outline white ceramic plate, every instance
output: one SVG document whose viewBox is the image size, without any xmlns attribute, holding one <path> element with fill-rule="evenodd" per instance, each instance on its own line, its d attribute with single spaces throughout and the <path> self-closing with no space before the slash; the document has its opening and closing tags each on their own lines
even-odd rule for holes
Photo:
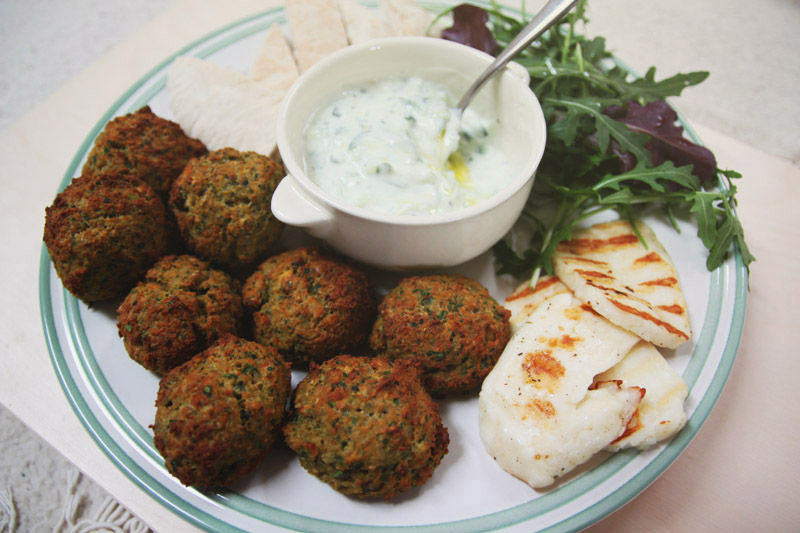
<svg viewBox="0 0 800 533">
<path fill-rule="evenodd" d="M 665 356 L 689 385 L 688 424 L 674 439 L 644 452 L 630 450 L 614 455 L 602 454 L 548 491 L 536 491 L 502 471 L 484 450 L 477 431 L 477 398 L 473 397 L 440 401 L 441 413 L 450 432 L 450 450 L 428 483 L 388 502 L 359 501 L 345 497 L 305 472 L 287 449 L 277 445 L 265 464 L 245 481 L 219 494 L 188 489 L 167 473 L 153 444 L 150 426 L 154 418 L 158 378 L 132 361 L 127 355 L 115 329 L 117 300 L 89 307 L 68 294 L 53 271 L 47 251 L 43 248 L 40 267 L 40 303 L 45 335 L 56 374 L 77 416 L 105 454 L 148 495 L 200 528 L 216 531 L 259 531 L 282 528 L 307 531 L 414 530 L 436 531 L 535 530 L 569 531 L 588 526 L 628 502 L 655 480 L 682 452 L 702 425 L 718 398 L 734 362 L 744 318 L 747 287 L 746 269 L 737 253 L 714 272 L 705 271 L 706 252 L 689 223 L 678 233 L 660 219 L 647 219 L 675 261 L 688 303 L 695 338 Z M 225 27 L 180 51 L 246 72 L 268 27 L 274 22 L 284 22 L 282 9 L 275 9 Z M 165 91 L 166 72 L 174 56 L 163 61 L 126 92 L 98 122 L 71 163 L 58 190 L 62 190 L 79 172 L 95 138 L 110 119 L 148 105 L 159 117 L 172 118 Z M 519 281 L 496 276 L 489 252 L 454 270 L 481 280 L 500 302 Z M 396 275 L 374 272 L 377 284 L 385 291 L 398 279 Z M 288 230 L 283 243 L 291 245 L 306 240 L 299 232 Z M 294 383 L 302 376 L 295 372 Z"/>
</svg>

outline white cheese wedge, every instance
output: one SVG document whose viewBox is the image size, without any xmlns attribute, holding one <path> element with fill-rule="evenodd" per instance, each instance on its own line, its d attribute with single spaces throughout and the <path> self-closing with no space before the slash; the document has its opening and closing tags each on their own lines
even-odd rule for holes
<svg viewBox="0 0 800 533">
<path fill-rule="evenodd" d="M 623 387 L 613 382 L 602 384 L 591 390 L 595 376 L 617 364 L 640 339 L 600 317 L 571 295 L 566 293 L 553 296 L 540 305 L 514 335 L 492 371 L 483 382 L 479 397 L 479 433 L 487 451 L 503 469 L 535 488 L 546 487 L 611 444 L 624 433 L 644 394 L 639 387 Z"/>
<path fill-rule="evenodd" d="M 628 221 L 619 220 L 572 232 L 572 240 L 559 244 L 553 258 L 554 273 L 576 296 L 612 322 L 635 333 L 643 339 L 661 347 L 674 348 L 691 338 L 692 333 L 685 299 L 680 287 L 676 270 L 666 251 L 652 230 L 642 222 L 637 223 L 637 228 L 647 244 L 645 249 Z"/>
</svg>

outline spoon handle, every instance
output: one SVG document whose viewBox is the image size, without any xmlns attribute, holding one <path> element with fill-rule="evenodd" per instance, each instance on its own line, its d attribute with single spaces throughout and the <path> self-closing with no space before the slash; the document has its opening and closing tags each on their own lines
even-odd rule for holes
<svg viewBox="0 0 800 533">
<path fill-rule="evenodd" d="M 517 35 L 489 66 L 474 83 L 458 103 L 457 107 L 462 113 L 474 96 L 493 75 L 546 31 L 551 25 L 561 19 L 579 0 L 550 0 L 537 14 Z"/>
</svg>

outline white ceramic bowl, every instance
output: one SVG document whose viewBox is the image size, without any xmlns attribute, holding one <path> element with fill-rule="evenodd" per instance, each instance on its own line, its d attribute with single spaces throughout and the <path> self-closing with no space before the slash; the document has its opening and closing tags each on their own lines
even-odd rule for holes
<svg viewBox="0 0 800 533">
<path fill-rule="evenodd" d="M 486 117 L 499 117 L 498 142 L 511 160 L 514 177 L 506 188 L 473 206 L 447 213 L 420 216 L 383 214 L 348 205 L 334 198 L 309 179 L 303 167 L 304 130 L 312 114 L 335 99 L 346 85 L 400 76 L 419 76 L 446 85 L 456 102 L 472 82 L 492 60 L 491 56 L 466 46 L 437 38 L 417 37 L 397 37 L 347 47 L 325 58 L 304 72 L 289 90 L 279 111 L 277 141 L 287 174 L 273 195 L 272 209 L 276 217 L 287 224 L 304 228 L 347 256 L 367 264 L 389 269 L 414 269 L 457 265 L 471 259 L 487 250 L 509 230 L 521 213 L 532 186 L 535 172 L 544 151 L 546 127 L 540 104 L 528 86 L 529 80 L 526 70 L 513 63 L 484 87 L 470 105 Z"/>
</svg>

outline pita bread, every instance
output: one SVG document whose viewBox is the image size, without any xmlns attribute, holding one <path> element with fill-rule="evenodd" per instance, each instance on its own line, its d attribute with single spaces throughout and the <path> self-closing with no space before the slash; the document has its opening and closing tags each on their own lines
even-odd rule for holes
<svg viewBox="0 0 800 533">
<path fill-rule="evenodd" d="M 628 221 L 620 221 L 594 225 L 587 229 L 573 232 L 572 240 L 559 245 L 553 257 L 554 273 L 576 296 L 612 322 L 635 333 L 641 338 L 661 347 L 674 348 L 691 338 L 691 331 L 686 302 L 680 287 L 676 270 L 667 253 L 650 228 L 643 223 L 637 223 L 637 228 L 647 243 L 647 249 L 643 246 Z"/>
<path fill-rule="evenodd" d="M 348 45 L 347 37 L 336 0 L 285 0 L 285 10 L 291 34 L 294 54 L 298 67 L 301 72 L 306 70 L 316 62 L 329 54 Z"/>
<path fill-rule="evenodd" d="M 433 19 L 432 14 L 423 8 L 414 0 L 381 0 L 380 7 L 386 14 L 391 25 L 397 35 L 408 36 L 425 36 Z"/>
<path fill-rule="evenodd" d="M 651 344 L 644 340 L 635 345 L 624 358 L 610 369 L 596 377 L 596 382 L 619 381 L 622 387 L 636 386 L 646 390 L 633 421 L 622 436 L 605 448 L 611 452 L 630 447 L 645 449 L 675 434 L 683 428 L 687 419 L 684 403 L 688 393 L 688 388 L 682 377 L 673 370 L 658 350 Z"/>
<path fill-rule="evenodd" d="M 193 57 L 183 56 L 175 59 L 169 70 L 167 81 L 167 89 L 171 108 L 176 120 L 187 134 L 202 141 L 210 151 L 229 146 L 241 151 L 253 151 L 266 155 L 272 152 L 276 144 L 275 123 L 279 106 L 285 91 L 282 80 L 275 85 L 270 77 L 255 81 L 240 74 L 210 62 Z"/>
<path fill-rule="evenodd" d="M 395 30 L 380 10 L 361 5 L 354 0 L 338 0 L 339 7 L 346 32 L 350 44 L 357 44 L 380 38 L 395 36 L 396 34 Z"/>
<path fill-rule="evenodd" d="M 604 372 L 619 362 L 639 340 L 636 336 L 602 318 L 570 294 L 560 293 L 544 301 L 514 335 L 493 369 L 483 382 L 479 397 L 479 428 L 481 438 L 488 452 L 503 469 L 536 488 L 550 485 L 559 477 L 583 463 L 623 435 L 646 391 L 634 386 L 624 387 L 619 383 L 610 381 L 593 386 L 595 374 Z"/>
<path fill-rule="evenodd" d="M 299 72 L 294 60 L 290 46 L 278 24 L 273 24 L 269 29 L 260 49 L 251 67 L 250 76 L 251 80 L 262 80 L 271 77 L 271 82 L 277 91 L 283 88 L 285 92 L 299 76 Z"/>
<path fill-rule="evenodd" d="M 187 134 L 201 140 L 210 151 L 229 146 L 241 151 L 254 151 L 267 155 L 274 153 L 276 146 L 276 134 L 274 126 L 282 97 L 299 75 L 288 43 L 279 26 L 275 24 L 270 27 L 251 67 L 249 78 L 239 73 L 202 59 L 185 56 L 178 57 L 170 67 L 167 80 L 167 89 L 170 106 L 177 122 Z"/>
</svg>

